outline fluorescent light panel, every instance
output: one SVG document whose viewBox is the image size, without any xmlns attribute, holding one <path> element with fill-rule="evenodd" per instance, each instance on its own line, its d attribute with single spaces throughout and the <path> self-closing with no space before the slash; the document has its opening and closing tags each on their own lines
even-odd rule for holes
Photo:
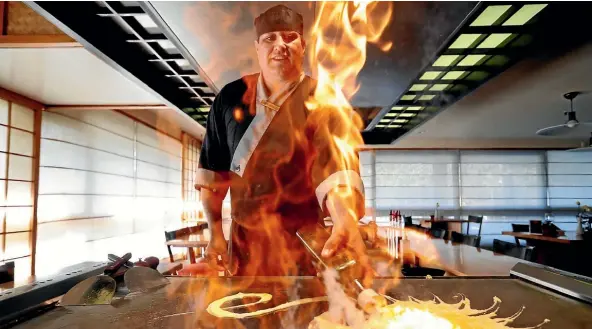
<svg viewBox="0 0 592 329">
<path fill-rule="evenodd" d="M 447 72 L 442 78 L 442 79 L 453 80 L 458 79 L 467 71 L 449 71 L 451 72 Z"/>
<path fill-rule="evenodd" d="M 510 37 L 513 35 L 510 33 L 497 33 L 489 35 L 483 42 L 482 42 L 476 47 L 482 49 L 487 48 L 496 48 L 500 45 Z"/>
<path fill-rule="evenodd" d="M 442 91 L 449 87 L 451 85 L 449 84 L 435 84 L 428 90 L 433 91 Z"/>
<path fill-rule="evenodd" d="M 427 86 L 427 84 L 415 84 L 410 87 L 409 91 L 423 91 Z"/>
<path fill-rule="evenodd" d="M 459 55 L 442 55 L 434 62 L 433 66 L 440 67 L 446 67 L 452 65 L 459 57 Z"/>
<path fill-rule="evenodd" d="M 420 111 L 424 108 L 420 106 L 411 106 L 407 108 L 407 111 Z"/>
<path fill-rule="evenodd" d="M 459 66 L 471 66 L 475 65 L 481 61 L 485 56 L 486 55 L 467 55 L 456 65 Z"/>
<path fill-rule="evenodd" d="M 526 24 L 526 23 L 547 6 L 547 4 L 528 4 L 523 6 L 507 20 L 501 25 L 508 26 L 518 26 Z"/>
<path fill-rule="evenodd" d="M 472 22 L 470 26 L 490 26 L 493 24 L 504 14 L 511 8 L 511 5 L 497 5 L 493 6 L 489 6 Z"/>
<path fill-rule="evenodd" d="M 481 37 L 481 34 L 462 34 L 450 45 L 449 49 L 464 49 L 471 48 L 471 47 L 476 41 L 478 39 Z"/>
<path fill-rule="evenodd" d="M 397 115 L 400 117 L 412 117 L 416 116 L 416 113 L 401 113 Z"/>
<path fill-rule="evenodd" d="M 423 95 L 419 97 L 419 100 L 431 100 L 436 96 L 434 95 Z"/>
<path fill-rule="evenodd" d="M 435 71 L 426 71 L 420 78 L 420 80 L 432 80 L 437 79 L 441 72 Z"/>
<path fill-rule="evenodd" d="M 401 98 L 401 100 L 414 100 L 416 97 L 416 95 L 403 95 Z"/>
</svg>

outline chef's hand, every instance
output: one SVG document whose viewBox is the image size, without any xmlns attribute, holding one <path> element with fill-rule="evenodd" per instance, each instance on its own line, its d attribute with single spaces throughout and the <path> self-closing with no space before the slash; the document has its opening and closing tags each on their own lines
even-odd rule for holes
<svg viewBox="0 0 592 329">
<path fill-rule="evenodd" d="M 223 271 L 227 274 L 233 275 L 236 274 L 237 268 L 237 262 L 232 262 L 233 268 L 229 268 L 230 264 L 229 262 L 228 247 L 227 243 L 223 235 L 221 236 L 216 236 L 212 235 L 206 249 L 205 257 L 207 261 L 210 266 L 218 271 Z"/>
<path fill-rule="evenodd" d="M 379 243 L 378 230 L 378 226 L 373 220 L 366 225 L 362 225 L 358 226 L 361 235 L 363 240 L 368 245 L 372 248 L 376 248 Z"/>
<path fill-rule="evenodd" d="M 337 225 L 333 227 L 330 237 L 325 244 L 321 256 L 326 258 L 330 258 L 337 252 L 342 249 L 345 249 L 352 254 L 362 269 L 362 284 L 367 287 L 371 285 L 374 276 L 374 272 L 372 268 L 366 251 L 366 247 L 364 241 L 357 226 Z"/>
</svg>

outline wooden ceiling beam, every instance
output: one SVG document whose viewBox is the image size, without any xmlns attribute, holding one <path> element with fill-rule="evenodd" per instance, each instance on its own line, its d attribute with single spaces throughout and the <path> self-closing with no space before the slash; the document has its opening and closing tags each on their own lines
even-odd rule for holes
<svg viewBox="0 0 592 329">
<path fill-rule="evenodd" d="M 67 35 L 0 35 L 0 48 L 71 48 L 76 48 L 83 46 Z"/>
<path fill-rule="evenodd" d="M 37 101 L 12 91 L 0 87 L 0 98 L 8 101 L 13 102 L 34 110 L 43 110 L 45 107 L 45 105 Z"/>
</svg>

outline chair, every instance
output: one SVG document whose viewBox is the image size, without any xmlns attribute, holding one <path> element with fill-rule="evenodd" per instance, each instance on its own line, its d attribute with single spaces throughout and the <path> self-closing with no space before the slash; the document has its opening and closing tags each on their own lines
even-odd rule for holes
<svg viewBox="0 0 592 329">
<path fill-rule="evenodd" d="M 442 229 L 430 229 L 430 235 L 437 238 L 444 238 L 446 235 L 447 231 Z"/>
<path fill-rule="evenodd" d="M 512 224 L 512 231 L 515 232 L 529 232 L 530 228 L 529 225 L 525 224 Z M 520 246 L 519 238 L 515 237 L 516 245 L 519 246 Z"/>
<path fill-rule="evenodd" d="M 413 216 L 405 216 L 404 219 L 404 223 L 406 227 L 410 227 L 413 226 L 412 217 Z"/>
<path fill-rule="evenodd" d="M 473 246 L 478 248 L 480 245 L 480 236 L 468 235 L 456 232 L 452 232 L 451 237 L 451 238 L 453 242 L 462 243 L 468 245 Z"/>
<path fill-rule="evenodd" d="M 7 262 L 2 265 L 0 265 L 0 284 L 14 281 L 14 271 L 15 263 L 11 261 L 12 262 Z"/>
<path fill-rule="evenodd" d="M 529 226 L 528 224 L 512 224 L 512 231 L 515 232 L 529 232 L 530 227 Z"/>
<path fill-rule="evenodd" d="M 481 233 L 483 218 L 483 216 L 479 216 L 469 215 L 468 218 L 467 226 L 467 230 L 466 234 L 469 235 L 470 235 L 470 227 L 471 223 L 477 223 L 479 226 L 479 228 L 477 236 L 479 236 L 480 238 Z"/>
<path fill-rule="evenodd" d="M 535 233 L 542 234 L 542 221 L 540 220 L 530 220 L 530 233 Z"/>
<path fill-rule="evenodd" d="M 208 227 L 207 223 L 200 223 L 199 225 L 193 226 L 171 231 L 165 231 L 165 242 L 177 239 L 191 234 L 198 233 L 204 229 Z M 167 245 L 169 256 L 169 260 L 174 263 L 174 257 L 172 253 L 171 246 Z"/>
<path fill-rule="evenodd" d="M 512 243 L 496 239 L 493 239 L 493 250 L 494 252 L 530 261 L 534 260 L 534 253 L 535 247 L 521 247 Z"/>
</svg>

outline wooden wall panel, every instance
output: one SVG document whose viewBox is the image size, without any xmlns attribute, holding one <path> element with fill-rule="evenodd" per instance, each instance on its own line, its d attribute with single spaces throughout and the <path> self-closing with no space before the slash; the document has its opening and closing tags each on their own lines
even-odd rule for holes
<svg viewBox="0 0 592 329">
<path fill-rule="evenodd" d="M 22 2 L 18 1 L 6 1 L 7 7 L 6 9 L 7 13 L 7 29 L 6 34 L 19 35 L 33 35 L 37 34 L 50 35 L 63 35 L 64 33 L 59 29 Z"/>
</svg>

